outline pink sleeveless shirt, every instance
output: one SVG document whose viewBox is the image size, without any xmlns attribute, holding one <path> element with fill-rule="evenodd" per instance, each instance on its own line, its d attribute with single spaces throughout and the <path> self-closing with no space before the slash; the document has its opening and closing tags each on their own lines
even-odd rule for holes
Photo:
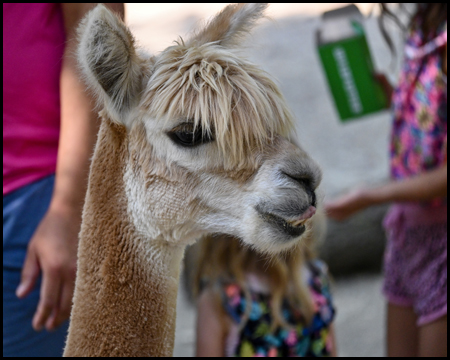
<svg viewBox="0 0 450 360">
<path fill-rule="evenodd" d="M 60 104 L 59 83 L 62 60 L 65 44 L 65 35 L 63 19 L 60 4 L 43 3 L 9 4 L 3 3 L 3 196 L 19 188 L 55 172 L 60 124 Z"/>
</svg>

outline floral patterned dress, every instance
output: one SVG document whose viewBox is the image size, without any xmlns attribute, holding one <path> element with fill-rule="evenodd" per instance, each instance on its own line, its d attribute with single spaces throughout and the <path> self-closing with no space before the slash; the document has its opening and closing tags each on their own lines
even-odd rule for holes
<svg viewBox="0 0 450 360">
<path fill-rule="evenodd" d="M 442 69 L 442 53 L 447 42 L 447 22 L 442 24 L 432 38 L 426 39 L 420 29 L 420 19 L 416 19 L 416 26 L 412 27 L 405 45 L 405 58 L 398 85 L 392 99 L 394 119 L 390 150 L 392 178 L 398 180 L 410 177 L 438 167 L 447 161 L 447 78 Z"/>
<path fill-rule="evenodd" d="M 292 325 L 292 329 L 286 329 L 279 327 L 274 333 L 270 333 L 271 315 L 269 310 L 271 300 L 270 293 L 262 293 L 250 289 L 252 301 L 249 318 L 245 325 L 236 335 L 235 347 L 226 355 L 243 357 L 252 356 L 262 357 L 311 356 L 329 356 L 332 349 L 331 340 L 328 335 L 330 326 L 335 314 L 335 310 L 333 306 L 326 266 L 323 262 L 316 260 L 307 265 L 307 279 L 315 309 L 314 317 L 311 323 L 307 324 L 299 311 L 289 306 L 288 302 L 284 301 L 282 307 L 282 313 L 287 322 Z M 230 316 L 237 328 L 241 321 L 247 306 L 244 292 L 236 283 L 228 283 L 223 286 L 223 303 L 226 313 Z"/>
</svg>

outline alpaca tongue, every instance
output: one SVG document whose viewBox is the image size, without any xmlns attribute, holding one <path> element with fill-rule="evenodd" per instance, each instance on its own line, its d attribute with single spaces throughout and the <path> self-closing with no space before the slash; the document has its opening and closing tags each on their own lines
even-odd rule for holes
<svg viewBox="0 0 450 360">
<path fill-rule="evenodd" d="M 316 212 L 316 208 L 314 206 L 310 206 L 301 216 L 294 221 L 292 223 L 293 226 L 297 226 L 304 223 L 307 219 L 311 218 Z"/>
<path fill-rule="evenodd" d="M 311 218 L 316 212 L 316 208 L 314 206 L 310 206 L 300 217 L 298 220 L 305 220 Z"/>
</svg>

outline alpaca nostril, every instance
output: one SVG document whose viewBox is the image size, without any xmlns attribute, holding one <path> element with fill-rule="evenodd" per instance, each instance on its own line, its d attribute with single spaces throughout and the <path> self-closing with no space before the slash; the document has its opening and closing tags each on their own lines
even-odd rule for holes
<svg viewBox="0 0 450 360">
<path fill-rule="evenodd" d="M 311 197 L 311 204 L 314 208 L 315 207 L 317 206 L 316 195 L 314 191 L 310 191 L 312 192 L 309 194 Z"/>
<path fill-rule="evenodd" d="M 300 184 L 303 189 L 304 189 L 310 198 L 311 202 L 311 206 L 315 207 L 317 203 L 313 185 L 313 179 L 307 176 L 294 176 L 284 172 L 281 174 L 287 177 Z"/>
<path fill-rule="evenodd" d="M 306 178 L 292 178 L 302 185 L 305 189 L 305 190 L 313 192 L 312 183 L 312 181 L 310 179 Z"/>
<path fill-rule="evenodd" d="M 313 182 L 311 178 L 305 175 L 306 176 L 299 176 L 291 175 L 287 173 L 282 171 L 281 174 L 297 182 L 303 187 L 306 189 L 304 190 L 311 190 L 309 191 L 313 192 L 313 186 L 312 184 Z"/>
</svg>

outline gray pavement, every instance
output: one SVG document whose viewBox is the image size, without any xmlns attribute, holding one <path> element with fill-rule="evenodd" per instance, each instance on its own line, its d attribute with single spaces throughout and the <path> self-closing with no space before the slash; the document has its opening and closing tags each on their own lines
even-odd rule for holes
<svg viewBox="0 0 450 360">
<path fill-rule="evenodd" d="M 334 299 L 337 312 L 335 322 L 338 356 L 343 357 L 380 357 L 385 356 L 385 301 L 381 294 L 382 278 L 381 274 L 358 274 L 347 277 L 336 279 L 334 289 Z"/>
</svg>

